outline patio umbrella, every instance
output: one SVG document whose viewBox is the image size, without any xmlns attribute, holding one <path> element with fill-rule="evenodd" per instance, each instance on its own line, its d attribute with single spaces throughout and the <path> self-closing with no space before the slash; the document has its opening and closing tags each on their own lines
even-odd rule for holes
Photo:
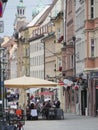
<svg viewBox="0 0 98 130">
<path fill-rule="evenodd" d="M 38 88 L 41 87 L 39 88 L 48 87 L 54 87 L 58 85 L 56 84 L 58 83 L 49 81 L 42 79 L 30 77 L 24 76 L 22 77 L 20 77 L 7 80 L 4 81 L 4 86 L 7 88 L 21 88 L 25 89 L 34 88 Z"/>
<path fill-rule="evenodd" d="M 49 81 L 42 79 L 36 78 L 24 76 L 20 77 L 7 80 L 4 81 L 4 86 L 7 88 L 17 88 L 21 89 L 20 97 L 19 100 L 20 104 L 23 103 L 21 104 L 26 104 L 26 94 L 25 90 L 31 88 L 37 88 L 41 87 L 40 88 L 47 87 L 51 88 L 49 87 L 55 87 L 58 85 L 56 84 L 58 83 Z"/>
</svg>

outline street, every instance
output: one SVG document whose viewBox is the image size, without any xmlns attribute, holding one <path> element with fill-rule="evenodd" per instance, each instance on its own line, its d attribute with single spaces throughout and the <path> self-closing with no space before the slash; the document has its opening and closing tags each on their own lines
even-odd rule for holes
<svg viewBox="0 0 98 130">
<path fill-rule="evenodd" d="M 65 119 L 63 120 L 40 120 L 42 119 L 31 121 L 26 121 L 25 123 L 24 130 L 98 130 L 98 117 L 81 116 L 80 116 L 72 114 L 65 114 Z"/>
</svg>

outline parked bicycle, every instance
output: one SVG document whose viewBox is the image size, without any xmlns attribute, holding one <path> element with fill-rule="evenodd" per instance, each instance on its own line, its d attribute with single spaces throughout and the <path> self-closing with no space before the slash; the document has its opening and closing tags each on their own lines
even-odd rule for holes
<svg viewBox="0 0 98 130">
<path fill-rule="evenodd" d="M 16 130 L 24 130 L 25 120 L 25 119 L 24 115 L 20 116 L 15 115 L 12 119 L 12 121 L 11 119 L 9 125 L 13 125 L 16 126 Z"/>
<path fill-rule="evenodd" d="M 17 130 L 24 130 L 24 126 L 25 122 L 24 118 L 18 117 L 17 118 L 16 126 Z"/>
<path fill-rule="evenodd" d="M 17 114 L 3 113 L 2 118 L 2 120 L 0 120 L 0 130 L 24 130 L 25 120 L 25 116 L 24 115 L 20 116 L 15 115 Z"/>
</svg>

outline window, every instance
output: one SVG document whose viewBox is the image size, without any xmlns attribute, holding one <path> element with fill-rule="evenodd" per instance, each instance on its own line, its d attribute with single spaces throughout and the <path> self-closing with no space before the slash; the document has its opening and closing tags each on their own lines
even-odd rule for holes
<svg viewBox="0 0 98 130">
<path fill-rule="evenodd" d="M 95 8 L 91 7 L 91 18 L 94 18 L 94 9 Z"/>
<path fill-rule="evenodd" d="M 24 14 L 24 8 L 23 10 L 23 16 Z"/>
<path fill-rule="evenodd" d="M 91 5 L 94 5 L 94 0 L 91 0 Z"/>
<path fill-rule="evenodd" d="M 20 8 L 20 16 L 22 14 L 22 10 Z"/>
<path fill-rule="evenodd" d="M 94 39 L 91 39 L 91 57 L 94 57 L 94 52 L 95 48 L 94 43 Z"/>
<path fill-rule="evenodd" d="M 91 18 L 94 18 L 94 0 L 91 0 Z"/>
<path fill-rule="evenodd" d="M 81 12 L 77 14 L 76 19 L 76 23 L 77 27 L 76 25 L 76 31 L 77 31 L 82 27 L 84 26 L 84 18 L 85 16 L 84 15 L 85 13 L 83 9 Z"/>
<path fill-rule="evenodd" d="M 18 16 L 19 14 L 19 8 L 18 10 Z"/>
</svg>

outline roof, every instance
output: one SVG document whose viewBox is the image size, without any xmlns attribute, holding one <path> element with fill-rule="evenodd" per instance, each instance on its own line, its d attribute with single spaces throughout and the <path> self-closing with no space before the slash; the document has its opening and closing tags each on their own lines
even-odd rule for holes
<svg viewBox="0 0 98 130">
<path fill-rule="evenodd" d="M 27 26 L 27 27 L 31 27 L 35 25 L 37 22 L 42 16 L 50 6 L 49 5 L 47 6 L 35 17 L 34 18 Z"/>
</svg>

